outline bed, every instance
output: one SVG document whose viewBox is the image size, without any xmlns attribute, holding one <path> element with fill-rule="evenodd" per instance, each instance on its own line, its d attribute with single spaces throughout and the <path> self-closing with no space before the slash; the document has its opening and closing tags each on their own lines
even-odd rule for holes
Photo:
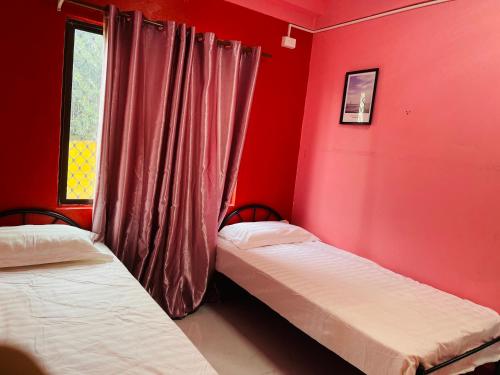
<svg viewBox="0 0 500 375">
<path fill-rule="evenodd" d="M 241 249 L 230 240 L 219 235 L 216 257 L 216 270 L 229 278 L 316 340 L 367 374 L 456 374 L 465 373 L 485 363 L 497 362 L 497 375 L 500 356 L 500 316 L 494 311 L 420 283 L 385 269 L 373 262 L 319 241 L 279 244 Z M 282 220 L 277 212 L 263 205 L 249 205 L 229 213 L 220 229 L 233 222 L 264 220 Z"/>
<path fill-rule="evenodd" d="M 157 304 L 105 245 L 97 242 L 96 249 L 109 257 L 109 261 L 88 260 L 11 268 L 0 268 L 0 343 L 14 346 L 32 354 L 50 375 L 91 374 L 215 374 L 215 371 L 177 326 Z M 69 225 L 78 226 L 74 221 L 58 213 L 44 210 L 23 209 L 0 213 L 0 218 L 15 215 L 22 218 L 24 224 L 35 216 L 42 215 L 49 218 L 52 225 L 62 221 Z"/>
</svg>

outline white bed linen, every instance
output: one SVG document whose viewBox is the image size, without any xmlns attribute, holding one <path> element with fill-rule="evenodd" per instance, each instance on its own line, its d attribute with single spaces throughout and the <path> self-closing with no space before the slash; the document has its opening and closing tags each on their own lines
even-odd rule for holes
<svg viewBox="0 0 500 375">
<path fill-rule="evenodd" d="M 229 241 L 219 238 L 216 259 L 216 269 L 227 276 L 273 309 L 297 327 L 369 375 L 415 374 L 419 362 L 427 368 L 475 347 L 500 335 L 500 317 L 496 312 L 402 276 L 361 257 L 320 242 L 275 245 L 243 250 L 239 249 Z M 500 343 L 434 373 L 437 374 L 456 374 L 466 372 L 481 364 L 500 360 Z"/>
<path fill-rule="evenodd" d="M 99 251 L 99 249 L 93 245 L 93 233 L 69 225 L 51 224 L 46 225 L 23 225 L 8 227 L 0 227 L 0 268 L 15 267 L 74 261 L 89 260 L 112 260 L 111 255 Z"/>
<path fill-rule="evenodd" d="M 241 249 L 247 249 L 264 246 L 288 243 L 297 243 L 309 241 L 318 241 L 319 239 L 311 233 L 302 228 L 283 221 L 259 221 L 255 222 L 242 222 L 225 226 L 219 232 L 219 237 L 230 241 L 237 247 Z"/>
<path fill-rule="evenodd" d="M 90 374 L 121 374 L 216 374 L 214 370 L 183 333 L 115 257 L 112 262 L 76 262 L 7 269 L 0 269 L 0 342 L 17 346 L 32 354 L 51 375 Z M 103 244 L 96 244 L 102 251 L 112 254 Z"/>
</svg>

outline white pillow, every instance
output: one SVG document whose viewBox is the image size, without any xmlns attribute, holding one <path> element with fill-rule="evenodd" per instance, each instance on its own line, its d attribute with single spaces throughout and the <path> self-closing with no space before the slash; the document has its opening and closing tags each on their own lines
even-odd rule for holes
<svg viewBox="0 0 500 375">
<path fill-rule="evenodd" d="M 309 232 L 302 228 L 285 222 L 275 221 L 259 221 L 257 222 L 244 222 L 225 226 L 219 233 L 220 237 L 232 242 L 236 246 L 241 249 L 247 249 L 264 246 L 282 244 L 296 243 L 310 241 L 318 241 L 318 238 Z"/>
<path fill-rule="evenodd" d="M 72 226 L 64 225 L 51 224 L 49 225 L 25 225 L 10 227 L 0 227 L 0 268 L 26 266 L 31 265 L 83 260 L 111 260 L 113 257 L 102 252 L 93 245 L 93 233 Z"/>
</svg>

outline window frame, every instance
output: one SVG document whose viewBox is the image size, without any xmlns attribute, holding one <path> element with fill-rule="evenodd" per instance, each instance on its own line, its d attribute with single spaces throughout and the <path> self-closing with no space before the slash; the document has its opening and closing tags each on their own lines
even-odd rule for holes
<svg viewBox="0 0 500 375">
<path fill-rule="evenodd" d="M 71 121 L 72 90 L 75 31 L 80 30 L 96 34 L 103 35 L 103 27 L 98 25 L 77 20 L 69 19 L 66 22 L 64 49 L 63 80 L 62 93 L 61 124 L 60 152 L 59 161 L 58 201 L 59 205 L 71 204 L 92 205 L 94 199 L 73 199 L 67 198 L 68 161 L 69 153 L 69 145 Z"/>
</svg>

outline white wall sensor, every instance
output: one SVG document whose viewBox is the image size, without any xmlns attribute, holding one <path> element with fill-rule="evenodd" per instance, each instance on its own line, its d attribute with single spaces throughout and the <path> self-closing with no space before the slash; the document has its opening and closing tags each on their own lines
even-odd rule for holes
<svg viewBox="0 0 500 375">
<path fill-rule="evenodd" d="M 283 36 L 281 46 L 285 48 L 291 49 L 295 49 L 296 45 L 296 39 L 289 36 Z"/>
</svg>

